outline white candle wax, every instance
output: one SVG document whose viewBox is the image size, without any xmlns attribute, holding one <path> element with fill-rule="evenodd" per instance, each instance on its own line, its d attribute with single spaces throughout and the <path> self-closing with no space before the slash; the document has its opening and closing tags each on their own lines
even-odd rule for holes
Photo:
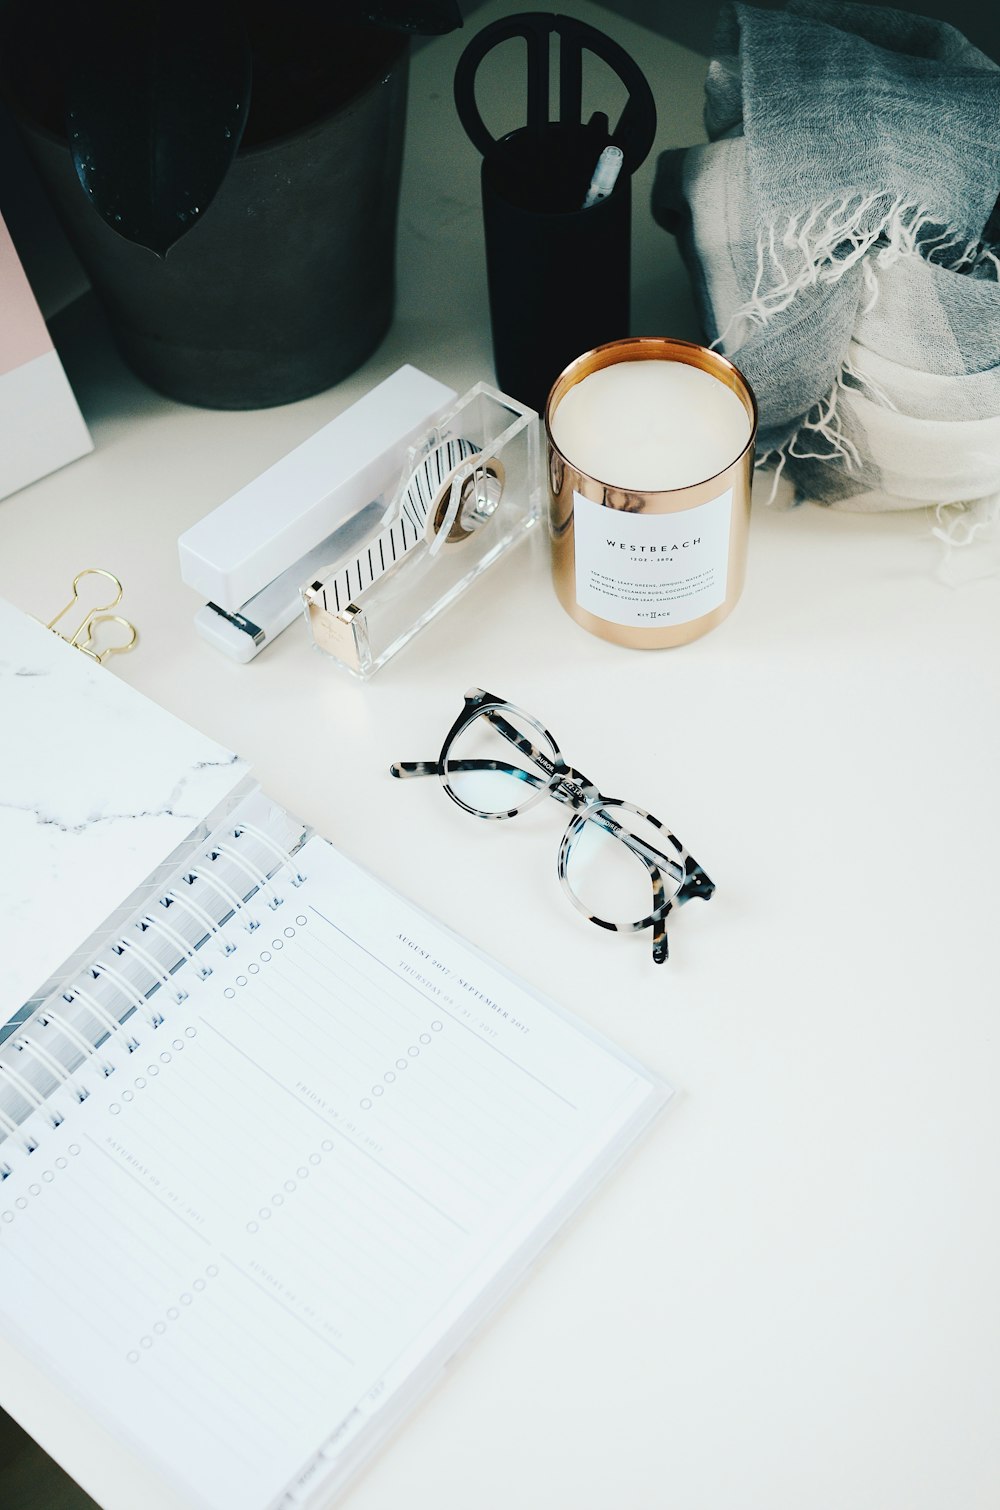
<svg viewBox="0 0 1000 1510">
<path fill-rule="evenodd" d="M 620 362 L 592 372 L 567 391 L 552 416 L 550 426 L 555 445 L 576 468 L 599 481 L 626 490 L 650 492 L 682 488 L 714 476 L 736 460 L 751 437 L 751 420 L 738 396 L 710 373 L 680 361 L 646 359 Z"/>
</svg>

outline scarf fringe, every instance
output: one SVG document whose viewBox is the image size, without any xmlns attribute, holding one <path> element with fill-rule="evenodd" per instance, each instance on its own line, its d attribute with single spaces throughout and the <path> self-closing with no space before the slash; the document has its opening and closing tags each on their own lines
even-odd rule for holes
<svg viewBox="0 0 1000 1510">
<path fill-rule="evenodd" d="M 783 228 L 773 222 L 757 236 L 755 280 L 750 298 L 731 318 L 711 346 L 724 349 L 733 326 L 742 321 L 761 329 L 790 306 L 803 291 L 816 286 L 837 284 L 857 263 L 863 262 L 863 275 L 869 298 L 863 312 L 869 312 L 878 300 L 878 268 L 886 269 L 902 258 L 920 255 L 928 261 L 939 260 L 952 271 L 1000 280 L 1000 250 L 978 239 L 968 240 L 941 225 L 939 218 L 926 206 L 899 196 L 889 200 L 884 193 L 855 193 L 822 203 L 787 219 Z"/>
<path fill-rule="evenodd" d="M 886 203 L 886 195 L 857 193 L 832 200 L 788 218 L 783 229 L 773 223 L 757 236 L 755 281 L 749 300 L 733 314 L 713 345 L 725 348 L 730 332 L 739 321 L 761 328 L 787 309 L 803 291 L 819 285 L 835 285 L 880 242 L 884 243 L 875 256 L 883 267 L 915 251 L 921 233 L 932 224 L 931 211 L 900 196 Z M 871 291 L 875 271 L 866 263 L 865 278 Z"/>
<path fill-rule="evenodd" d="M 863 465 L 861 456 L 856 446 L 844 432 L 840 408 L 840 396 L 844 392 L 870 390 L 877 401 L 896 408 L 878 386 L 858 372 L 846 360 L 828 395 L 814 405 L 789 437 L 779 445 L 761 454 L 755 462 L 755 469 L 763 469 L 772 464 L 777 463 L 775 478 L 767 503 L 773 502 L 781 472 L 789 459 L 796 460 L 841 461 L 847 473 L 860 473 Z"/>
<path fill-rule="evenodd" d="M 930 535 L 941 544 L 941 553 L 935 572 L 936 579 L 948 587 L 957 589 L 988 578 L 995 578 L 1000 572 L 1000 491 L 992 495 L 970 502 L 939 505 L 933 510 L 937 524 L 931 528 Z"/>
<path fill-rule="evenodd" d="M 973 544 L 982 537 L 987 539 L 1000 522 L 1000 491 L 988 497 L 968 502 L 937 505 L 934 512 L 937 523 L 931 530 L 931 535 L 951 549 L 963 549 Z"/>
<path fill-rule="evenodd" d="M 750 299 L 732 315 L 711 347 L 724 350 L 735 325 L 762 329 L 791 306 L 797 297 L 809 288 L 837 283 L 860 262 L 868 297 L 862 313 L 871 312 L 879 297 L 879 273 L 906 257 L 920 256 L 955 271 L 1000 281 L 1000 254 L 989 244 L 940 228 L 940 220 L 925 206 L 899 196 L 889 201 L 884 193 L 856 193 L 822 203 L 811 210 L 789 217 L 783 229 L 773 223 L 758 235 L 755 279 Z M 780 477 L 788 460 L 813 460 L 840 463 L 846 472 L 860 474 L 864 465 L 857 447 L 845 432 L 839 407 L 843 392 L 865 392 L 882 408 L 898 409 L 882 388 L 845 359 L 828 395 L 816 402 L 786 440 L 759 456 L 756 468 L 776 467 L 768 504 L 774 501 Z M 953 519 L 949 528 L 957 534 L 948 544 L 965 544 L 961 519 Z M 970 541 L 981 525 L 971 525 Z M 738 351 L 742 341 L 726 354 Z"/>
</svg>

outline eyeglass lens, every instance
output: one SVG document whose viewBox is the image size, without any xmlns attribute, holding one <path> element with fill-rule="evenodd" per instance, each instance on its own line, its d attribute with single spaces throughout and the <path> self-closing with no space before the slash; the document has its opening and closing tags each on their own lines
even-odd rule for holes
<svg viewBox="0 0 1000 1510">
<path fill-rule="evenodd" d="M 581 832 L 576 836 L 567 858 L 565 869 L 566 882 L 582 909 L 589 914 L 620 926 L 636 924 L 650 915 L 654 906 L 651 871 L 640 851 L 668 854 L 671 845 L 663 830 L 639 815 L 618 807 L 610 809 L 599 807 L 589 811 Z M 665 863 L 656 863 L 661 876 L 667 900 L 676 893 L 679 883 L 669 872 Z M 609 831 L 609 822 L 621 830 L 617 835 Z"/>
<path fill-rule="evenodd" d="M 544 733 L 516 710 L 505 705 L 491 716 L 489 710 L 482 711 L 451 741 L 446 756 L 445 780 L 455 796 L 466 806 L 488 815 L 510 812 L 524 807 L 546 787 L 547 773 L 529 754 L 534 747 L 550 762 L 556 759 L 556 751 Z"/>
</svg>

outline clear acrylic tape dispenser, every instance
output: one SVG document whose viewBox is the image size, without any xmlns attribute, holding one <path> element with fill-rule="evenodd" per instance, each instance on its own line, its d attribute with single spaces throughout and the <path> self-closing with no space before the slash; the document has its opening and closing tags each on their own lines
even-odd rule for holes
<svg viewBox="0 0 1000 1510">
<path fill-rule="evenodd" d="M 360 679 L 367 679 L 532 529 L 541 516 L 542 490 L 538 459 L 538 422 L 536 412 L 481 382 L 460 399 L 409 452 L 392 501 L 375 533 L 327 568 L 301 594 L 315 645 Z"/>
</svg>

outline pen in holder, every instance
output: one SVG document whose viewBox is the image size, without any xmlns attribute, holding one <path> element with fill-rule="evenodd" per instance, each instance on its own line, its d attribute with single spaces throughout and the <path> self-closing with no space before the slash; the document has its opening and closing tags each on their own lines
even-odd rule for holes
<svg viewBox="0 0 1000 1510">
<path fill-rule="evenodd" d="M 475 35 L 463 54 L 455 74 L 455 99 L 460 121 L 482 156 L 482 198 L 488 284 L 496 377 L 500 388 L 541 412 L 558 373 L 581 352 L 629 334 L 631 214 L 631 175 L 647 157 L 655 136 L 656 114 L 652 93 L 636 63 L 618 44 L 585 23 L 560 15 L 527 12 L 500 20 Z M 525 124 L 496 139 L 487 130 L 476 102 L 476 79 L 482 61 L 499 45 L 516 36 L 526 42 Z M 599 58 L 613 75 L 617 95 L 624 84 L 628 99 L 614 127 L 602 111 L 583 122 L 583 55 Z M 559 120 L 549 120 L 549 51 L 553 36 L 559 38 Z M 603 185 L 610 146 L 620 153 L 610 192 Z"/>
<path fill-rule="evenodd" d="M 460 399 L 409 452 L 390 504 L 375 532 L 330 565 L 302 592 L 305 612 L 316 645 L 360 679 L 367 679 L 527 533 L 540 517 L 542 497 L 538 451 L 537 414 L 481 382 Z"/>
</svg>

